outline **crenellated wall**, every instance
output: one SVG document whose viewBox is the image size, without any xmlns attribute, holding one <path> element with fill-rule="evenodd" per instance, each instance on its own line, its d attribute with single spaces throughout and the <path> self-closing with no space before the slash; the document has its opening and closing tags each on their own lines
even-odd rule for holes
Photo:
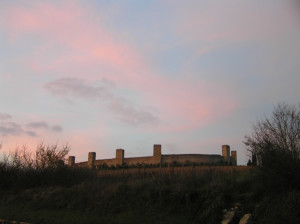
<svg viewBox="0 0 300 224">
<path fill-rule="evenodd" d="M 195 163 L 200 164 L 220 164 L 237 165 L 237 151 L 232 151 L 230 156 L 230 145 L 222 145 L 222 155 L 193 154 L 177 154 L 161 155 L 161 145 L 154 144 L 153 149 L 153 155 L 154 156 L 125 158 L 125 151 L 122 149 L 116 149 L 116 157 L 111 159 L 106 159 L 96 160 L 96 152 L 90 152 L 88 156 L 88 161 L 86 162 L 75 163 L 75 157 L 70 155 L 68 163 L 70 167 L 74 166 L 85 167 L 93 168 L 99 166 L 122 166 L 126 164 L 130 166 L 140 164 L 154 165 L 161 164 L 170 164 L 174 163 L 187 164 Z"/>
</svg>

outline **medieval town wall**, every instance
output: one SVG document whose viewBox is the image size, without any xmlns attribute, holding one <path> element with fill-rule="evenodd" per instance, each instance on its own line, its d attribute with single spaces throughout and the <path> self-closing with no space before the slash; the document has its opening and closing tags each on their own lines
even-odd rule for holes
<svg viewBox="0 0 300 224">
<path fill-rule="evenodd" d="M 141 164 L 146 165 L 171 164 L 173 163 L 186 164 L 196 163 L 199 164 L 212 164 L 219 165 L 217 164 L 237 165 L 237 151 L 232 151 L 230 156 L 230 145 L 222 145 L 222 155 L 218 155 L 212 154 L 213 155 L 203 154 L 171 154 L 165 155 L 161 154 L 161 145 L 154 145 L 153 150 L 153 156 L 125 158 L 125 151 L 122 149 L 116 149 L 116 157 L 111 159 L 106 159 L 96 160 L 96 152 L 89 152 L 88 157 L 88 161 L 86 162 L 75 163 L 75 157 L 70 155 L 68 165 L 71 166 L 87 167 L 92 168 L 103 166 L 105 165 L 110 167 L 113 166 L 120 166 L 127 165 L 129 166 Z"/>
<path fill-rule="evenodd" d="M 95 166 L 101 166 L 105 165 L 109 166 L 116 165 L 116 159 L 105 159 L 101 160 L 95 160 Z"/>
<path fill-rule="evenodd" d="M 182 164 L 193 163 L 213 164 L 223 163 L 222 162 L 224 161 L 224 157 L 219 155 L 214 155 L 196 154 L 173 154 L 171 155 L 162 155 L 162 164 L 167 163 L 169 164 L 175 162 Z"/>
<path fill-rule="evenodd" d="M 145 164 L 154 164 L 153 157 L 154 156 L 149 156 L 147 157 L 139 157 L 125 158 L 124 161 L 125 164 L 131 166 L 129 165 Z"/>
</svg>

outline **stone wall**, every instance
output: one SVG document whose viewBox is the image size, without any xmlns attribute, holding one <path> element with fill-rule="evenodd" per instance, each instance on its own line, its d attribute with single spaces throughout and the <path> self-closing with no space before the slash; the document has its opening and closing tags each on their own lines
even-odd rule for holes
<svg viewBox="0 0 300 224">
<path fill-rule="evenodd" d="M 217 155 L 195 154 L 177 154 L 161 155 L 161 145 L 154 145 L 153 150 L 153 155 L 154 156 L 125 158 L 125 151 L 122 149 L 116 149 L 116 158 L 108 159 L 96 160 L 96 153 L 91 151 L 88 155 L 88 162 L 75 163 L 75 156 L 70 156 L 68 162 L 69 166 L 73 166 L 86 167 L 93 168 L 105 165 L 109 166 L 121 166 L 126 164 L 130 166 L 140 164 L 154 165 L 161 164 L 170 164 L 174 163 L 187 164 L 195 163 L 200 164 L 226 164 L 237 165 L 237 151 L 232 151 L 230 156 L 230 145 L 222 145 L 222 155 Z"/>
<path fill-rule="evenodd" d="M 145 164 L 155 164 L 154 161 L 154 160 L 153 156 L 150 156 L 146 157 L 139 157 L 125 158 L 124 160 L 125 164 L 131 166 L 129 165 Z"/>
<path fill-rule="evenodd" d="M 102 166 L 106 165 L 110 167 L 110 166 L 115 165 L 116 165 L 116 159 L 105 159 L 101 160 L 95 160 L 95 164 L 96 168 L 98 166 Z"/>
<path fill-rule="evenodd" d="M 221 164 L 224 160 L 223 156 L 219 155 L 213 155 L 195 154 L 174 154 L 172 155 L 162 155 L 162 164 L 166 163 L 170 164 L 176 162 L 181 164 L 194 163 L 213 164 Z"/>
</svg>

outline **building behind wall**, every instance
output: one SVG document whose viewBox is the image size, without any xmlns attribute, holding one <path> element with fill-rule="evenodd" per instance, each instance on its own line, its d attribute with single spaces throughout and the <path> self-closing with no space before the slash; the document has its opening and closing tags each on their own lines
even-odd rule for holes
<svg viewBox="0 0 300 224">
<path fill-rule="evenodd" d="M 98 167 L 109 166 L 107 167 L 116 166 L 125 166 L 123 165 L 131 166 L 139 164 L 145 165 L 174 164 L 174 163 L 181 164 L 221 165 L 237 165 L 237 152 L 232 150 L 230 155 L 230 145 L 222 145 L 222 155 L 210 154 L 161 154 L 162 150 L 161 145 L 155 144 L 153 147 L 153 156 L 140 157 L 136 157 L 126 158 L 124 149 L 116 149 L 116 157 L 111 159 L 104 159 L 96 160 L 96 153 L 91 151 L 88 155 L 88 161 L 86 162 L 75 163 L 75 156 L 70 156 L 68 162 L 69 166 L 80 166 L 92 168 Z"/>
</svg>

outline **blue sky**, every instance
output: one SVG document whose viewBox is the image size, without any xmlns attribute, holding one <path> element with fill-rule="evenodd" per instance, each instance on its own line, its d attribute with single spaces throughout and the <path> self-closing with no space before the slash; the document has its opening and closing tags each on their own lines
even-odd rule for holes
<svg viewBox="0 0 300 224">
<path fill-rule="evenodd" d="M 95 151 L 98 159 L 114 157 L 116 148 L 126 149 L 125 156 L 151 155 L 153 144 L 162 144 L 163 153 L 192 153 L 221 154 L 221 144 L 228 144 L 237 151 L 239 164 L 245 164 L 248 158 L 243 141 L 245 135 L 250 134 L 253 123 L 271 113 L 274 105 L 281 102 L 299 104 L 300 64 L 300 5 L 296 0 L 280 1 L 269 0 L 263 1 L 174 1 L 4 1 L 0 2 L 0 138 L 2 153 L 11 150 L 17 146 L 26 145 L 32 149 L 42 141 L 49 144 L 69 142 L 77 161 L 86 161 L 88 152 Z"/>
</svg>

